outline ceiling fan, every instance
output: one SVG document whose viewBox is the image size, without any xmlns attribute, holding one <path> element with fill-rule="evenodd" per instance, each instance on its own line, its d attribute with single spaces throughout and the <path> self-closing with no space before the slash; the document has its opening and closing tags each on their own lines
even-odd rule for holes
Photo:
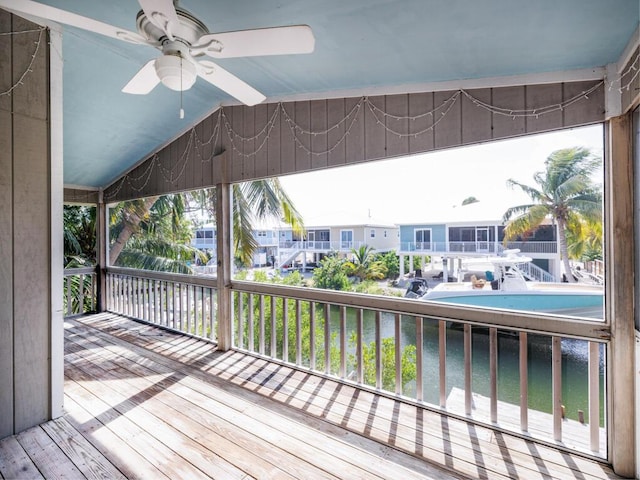
<svg viewBox="0 0 640 480">
<path fill-rule="evenodd" d="M 213 58 L 230 58 L 256 56 L 298 54 L 310 53 L 314 50 L 315 40 L 311 28 L 306 25 L 287 26 L 217 33 L 210 33 L 204 23 L 186 10 L 178 6 L 177 0 L 139 0 L 141 8 L 136 17 L 137 34 L 126 30 L 63 10 L 29 0 L 0 0 L 0 7 L 18 13 L 46 19 L 133 43 L 151 46 L 160 50 L 163 55 L 146 63 L 122 89 L 123 93 L 138 94 L 148 94 L 160 83 L 173 90 L 184 91 L 192 87 L 198 76 L 224 91 L 246 105 L 252 106 L 263 101 L 265 96 L 236 76 L 209 60 L 200 60 L 204 55 Z"/>
</svg>

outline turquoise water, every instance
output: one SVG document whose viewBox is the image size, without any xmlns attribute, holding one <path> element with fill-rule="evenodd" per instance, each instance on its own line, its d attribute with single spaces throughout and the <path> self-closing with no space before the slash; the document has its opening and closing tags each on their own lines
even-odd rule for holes
<svg viewBox="0 0 640 480">
<path fill-rule="evenodd" d="M 588 343 L 580 340 L 562 339 L 562 400 L 568 418 L 578 419 L 578 410 L 582 410 L 588 422 Z M 552 413 L 551 337 L 529 334 L 528 339 L 528 400 L 530 409 Z M 498 336 L 498 399 L 519 406 L 519 337 L 501 332 Z M 437 405 L 439 401 L 439 357 L 438 324 L 436 320 L 425 319 L 423 326 L 423 397 L 425 401 Z M 472 342 L 472 383 L 474 392 L 489 397 L 489 337 L 487 329 L 473 329 Z M 448 327 L 447 332 L 446 382 L 448 395 L 453 387 L 464 389 L 463 329 Z M 416 331 L 414 317 L 403 317 L 401 321 L 401 345 L 415 345 Z M 368 343 L 374 340 L 375 332 L 374 313 L 369 311 L 364 313 L 364 341 Z M 600 364 L 600 422 L 603 426 L 604 406 L 604 353 L 601 345 Z M 381 325 L 382 338 L 394 337 L 394 317 L 390 314 L 383 314 Z M 347 339 L 356 328 L 355 309 L 347 309 Z M 339 329 L 338 309 L 332 310 L 331 330 L 337 333 Z M 415 396 L 415 384 L 406 385 L 406 395 Z M 349 350 L 352 354 L 356 347 L 350 344 Z"/>
</svg>

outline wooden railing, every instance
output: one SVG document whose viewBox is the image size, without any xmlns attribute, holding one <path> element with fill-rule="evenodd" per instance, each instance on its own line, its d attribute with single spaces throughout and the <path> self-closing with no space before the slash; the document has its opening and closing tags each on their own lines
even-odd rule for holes
<svg viewBox="0 0 640 480">
<path fill-rule="evenodd" d="M 368 389 L 501 430 L 508 430 L 529 438 L 603 458 L 607 457 L 605 391 L 609 327 L 602 322 L 535 314 L 472 308 L 411 300 L 269 284 L 233 281 L 234 348 L 325 375 Z M 563 363 L 577 350 L 581 351 L 583 371 Z M 506 366 L 514 370 L 509 386 L 503 374 Z M 582 394 L 575 394 L 572 385 L 579 381 Z M 541 407 L 535 405 L 541 393 L 546 397 Z M 579 405 L 572 401 L 580 397 Z"/>
<path fill-rule="evenodd" d="M 96 295 L 97 291 L 96 280 L 97 276 L 95 267 L 87 267 L 85 268 L 72 268 L 64 270 L 64 295 L 63 306 L 64 316 L 67 317 L 88 313 L 95 312 L 97 307 Z"/>
<path fill-rule="evenodd" d="M 212 278 L 112 267 L 107 270 L 106 283 L 106 306 L 107 310 L 134 318 L 172 330 L 215 342 L 217 338 L 217 302 L 216 279 Z"/>
<path fill-rule="evenodd" d="M 233 348 L 305 370 L 472 422 L 599 458 L 607 458 L 607 413 L 604 393 L 608 390 L 606 365 L 610 332 L 605 322 L 530 313 L 483 309 L 404 299 L 243 281 L 231 281 Z M 216 279 L 109 267 L 107 271 L 106 302 L 108 310 L 201 338 L 216 341 L 217 323 L 217 302 Z M 579 358 L 575 365 L 566 363 L 576 354 Z"/>
</svg>

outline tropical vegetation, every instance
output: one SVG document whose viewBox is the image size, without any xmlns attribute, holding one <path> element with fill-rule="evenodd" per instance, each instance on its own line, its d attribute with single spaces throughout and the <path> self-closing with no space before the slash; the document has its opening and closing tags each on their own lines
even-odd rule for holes
<svg viewBox="0 0 640 480">
<path fill-rule="evenodd" d="M 64 206 L 63 213 L 64 230 L 63 228 L 64 262 L 64 268 L 75 268 L 87 266 L 92 266 L 96 264 L 96 208 L 92 207 L 75 205 Z"/>
<path fill-rule="evenodd" d="M 192 273 L 190 265 L 198 256 L 203 263 L 208 260 L 203 253 L 190 246 L 191 225 L 184 214 L 195 209 L 205 211 L 210 217 L 216 218 L 216 187 L 193 192 L 152 197 L 121 203 L 111 210 L 110 227 L 110 264 L 131 267 L 185 273 Z M 282 220 L 296 231 L 303 230 L 303 220 L 277 178 L 232 185 L 233 204 L 232 223 L 235 256 L 241 265 L 248 265 L 258 245 L 253 236 L 255 222 L 270 219 Z"/>
<path fill-rule="evenodd" d="M 351 249 L 352 259 L 345 262 L 344 267 L 348 276 L 355 277 L 360 281 L 371 280 L 379 280 L 385 278 L 387 274 L 387 269 L 385 264 L 381 261 L 376 259 L 373 253 L 375 249 L 367 245 L 363 245 L 356 249 Z"/>
<path fill-rule="evenodd" d="M 298 327 L 294 321 L 284 322 L 285 307 L 287 312 L 286 319 L 294 319 L 300 314 L 300 356 L 302 365 L 310 366 L 313 346 L 315 368 L 321 371 L 326 370 L 333 374 L 338 374 L 340 366 L 340 351 L 338 347 L 337 328 L 340 316 L 340 308 L 331 306 L 326 313 L 324 305 L 301 301 L 299 306 L 293 301 L 272 297 L 265 299 L 264 305 L 260 306 L 258 302 L 253 302 L 253 311 L 250 316 L 248 309 L 244 310 L 243 344 L 277 358 L 284 357 L 284 340 L 287 339 L 287 357 L 285 361 L 296 362 Z M 382 388 L 393 393 L 396 385 L 395 352 L 395 340 L 391 337 L 382 338 L 381 351 L 381 369 Z M 402 388 L 405 392 L 414 387 L 417 374 L 415 345 L 407 345 L 402 348 L 401 357 L 401 374 Z M 369 343 L 363 342 L 363 355 L 362 362 L 364 383 L 371 386 L 376 386 L 376 351 L 375 340 Z M 278 275 L 269 279 L 264 271 L 257 270 L 253 272 L 253 281 L 299 286 L 303 284 L 303 276 L 297 270 L 283 278 Z M 357 359 L 354 353 L 357 340 L 355 332 L 349 335 L 349 348 L 347 366 L 349 372 L 353 372 L 357 367 Z M 275 311 L 275 316 L 260 326 L 261 308 L 268 312 Z M 325 321 L 329 318 L 329 356 L 326 358 L 325 341 Z M 339 265 L 338 257 L 332 256 L 324 259 L 333 266 Z M 373 321 L 373 312 L 364 311 L 364 322 Z M 347 318 L 355 318 L 355 309 L 347 308 Z M 249 305 L 248 293 L 243 293 L 243 305 Z M 311 308 L 315 308 L 314 323 L 311 322 Z M 252 318 L 253 324 L 250 329 L 248 323 Z M 247 273 L 243 272 L 240 276 L 246 278 Z"/>
<path fill-rule="evenodd" d="M 505 241 L 521 236 L 525 238 L 550 217 L 557 226 L 558 246 L 568 282 L 574 281 L 569 262 L 571 252 L 574 255 L 581 254 L 589 248 L 594 249 L 601 248 L 601 240 L 602 208 L 602 194 L 601 185 L 594 182 L 594 175 L 600 168 L 602 161 L 588 149 L 581 146 L 553 151 L 545 161 L 545 171 L 536 173 L 533 178 L 537 186 L 530 186 L 509 178 L 508 186 L 521 188 L 533 202 L 512 207 L 504 213 L 503 218 L 507 225 L 505 229 Z"/>
</svg>

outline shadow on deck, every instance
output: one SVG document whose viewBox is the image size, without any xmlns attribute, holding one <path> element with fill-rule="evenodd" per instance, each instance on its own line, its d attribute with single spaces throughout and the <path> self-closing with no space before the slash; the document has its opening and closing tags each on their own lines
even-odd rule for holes
<svg viewBox="0 0 640 480">
<path fill-rule="evenodd" d="M 579 479 L 617 478 L 606 465 L 387 398 L 238 352 L 218 352 L 212 344 L 168 332 L 112 314 L 99 314 L 66 321 L 65 341 L 65 416 L 0 442 L 0 475 L 5 478 L 124 478 L 201 478 L 246 479 L 296 478 L 305 479 L 350 478 L 439 479 L 457 478 L 520 479 L 538 478 Z"/>
</svg>

